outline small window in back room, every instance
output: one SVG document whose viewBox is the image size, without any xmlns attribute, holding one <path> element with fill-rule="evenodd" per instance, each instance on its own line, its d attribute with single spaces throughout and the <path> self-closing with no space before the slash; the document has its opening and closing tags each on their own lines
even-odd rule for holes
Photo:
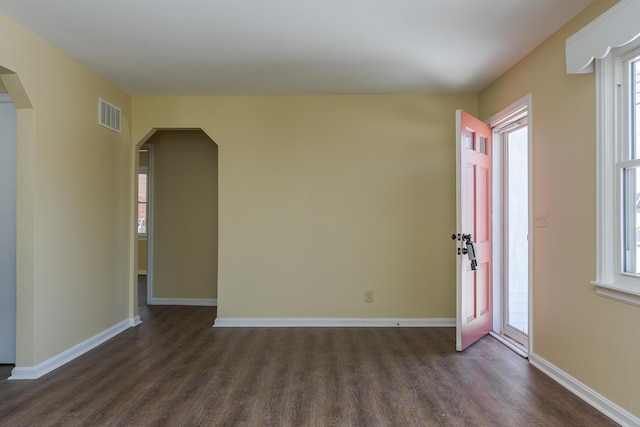
<svg viewBox="0 0 640 427">
<path fill-rule="evenodd" d="M 137 222 L 137 234 L 143 236 L 147 234 L 148 214 L 148 165 L 140 165 L 138 172 L 138 177 Z M 140 150 L 141 158 L 149 152 L 145 150 Z"/>
</svg>

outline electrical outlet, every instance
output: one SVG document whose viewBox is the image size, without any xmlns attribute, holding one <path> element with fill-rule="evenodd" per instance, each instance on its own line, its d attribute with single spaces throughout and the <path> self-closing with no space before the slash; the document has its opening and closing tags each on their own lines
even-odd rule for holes
<svg viewBox="0 0 640 427">
<path fill-rule="evenodd" d="M 373 290 L 365 290 L 365 302 L 373 302 Z"/>
<path fill-rule="evenodd" d="M 535 216 L 535 226 L 539 228 L 542 227 L 548 227 L 548 221 L 549 223 L 548 215 L 548 211 L 544 210 L 545 211 L 536 211 Z"/>
</svg>

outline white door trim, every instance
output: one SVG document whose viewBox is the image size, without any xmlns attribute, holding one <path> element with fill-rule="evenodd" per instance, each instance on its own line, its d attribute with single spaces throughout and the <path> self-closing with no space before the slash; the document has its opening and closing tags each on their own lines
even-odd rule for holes
<svg viewBox="0 0 640 427">
<path fill-rule="evenodd" d="M 534 245 L 533 224 L 533 164 L 532 141 L 533 125 L 532 94 L 527 94 L 485 121 L 492 129 L 496 129 L 512 120 L 526 110 L 528 119 L 528 207 L 529 211 L 528 230 L 528 260 L 529 264 L 528 277 L 528 350 L 529 355 L 533 353 L 534 343 L 533 304 L 533 249 Z M 503 309 L 500 299 L 504 278 L 502 273 L 503 267 L 503 252 L 504 248 L 502 230 L 503 214 L 502 197 L 493 197 L 493 216 L 494 249 L 493 255 L 494 271 L 494 331 L 501 334 Z M 503 195 L 500 186 L 503 180 L 503 176 L 496 179 L 497 168 L 494 167 L 493 193 Z M 502 144 L 494 143 L 494 165 L 502 164 L 502 149 L 497 147 Z M 500 292 L 495 291 L 500 288 Z"/>
<path fill-rule="evenodd" d="M 153 144 L 145 145 L 145 147 L 148 151 L 147 182 L 147 269 L 146 273 L 147 289 L 147 304 L 151 306 L 153 299 L 153 275 L 154 271 L 153 266 L 153 187 L 153 174 L 154 170 L 153 163 Z"/>
<path fill-rule="evenodd" d="M 1 117 L 3 134 L 3 143 L 0 151 L 2 178 L 2 187 L 0 196 L 2 209 L 0 216 L 2 223 L 1 237 L 0 282 L 0 363 L 12 364 L 16 363 L 17 333 L 17 255 L 16 251 L 17 239 L 17 118 L 17 111 L 10 94 L 0 94 L 0 103 L 2 107 Z"/>
</svg>

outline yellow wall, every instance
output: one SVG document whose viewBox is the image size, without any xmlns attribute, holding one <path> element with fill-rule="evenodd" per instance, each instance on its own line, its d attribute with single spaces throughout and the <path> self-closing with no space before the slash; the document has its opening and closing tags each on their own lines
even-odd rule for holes
<svg viewBox="0 0 640 427">
<path fill-rule="evenodd" d="M 138 264 L 137 268 L 138 272 L 147 272 L 147 237 L 138 237 Z"/>
<path fill-rule="evenodd" d="M 143 167 L 144 166 L 149 166 L 149 155 L 148 151 L 140 151 L 139 154 L 139 166 Z"/>
<path fill-rule="evenodd" d="M 153 148 L 153 167 L 152 204 L 153 226 L 152 234 L 153 254 L 153 298 L 217 299 L 218 221 L 217 145 L 201 130 L 172 131 L 164 130 L 155 133 L 147 142 Z"/>
<path fill-rule="evenodd" d="M 132 209 L 130 124 L 131 118 L 131 98 L 125 93 L 60 52 L 0 13 L 0 65 L 16 73 L 28 96 L 15 92 L 13 76 L 3 80 L 18 107 L 18 240 L 17 245 L 18 309 L 17 366 L 33 366 L 126 319 L 131 312 L 131 266 L 126 254 L 130 254 L 131 213 Z M 122 108 L 122 135 L 97 125 L 98 96 Z M 30 101 L 33 109 L 25 108 Z"/>
<path fill-rule="evenodd" d="M 640 355 L 640 308 L 598 297 L 590 281 L 595 279 L 595 179 L 595 75 L 567 75 L 565 69 L 565 40 L 616 2 L 600 0 L 595 3 L 480 94 L 479 111 L 482 118 L 489 117 L 527 93 L 532 93 L 533 143 L 533 209 L 549 211 L 549 228 L 534 228 L 534 319 L 533 324 L 534 352 L 634 414 L 640 416 L 640 394 L 637 387 L 640 382 L 638 363 Z"/>
<path fill-rule="evenodd" d="M 153 128 L 201 128 L 219 145 L 219 248 L 218 315 L 223 318 L 246 317 L 364 317 L 455 318 L 455 249 L 449 237 L 455 227 L 455 108 L 463 108 L 475 114 L 477 95 L 374 96 L 201 97 L 134 97 L 134 142 L 142 140 Z M 364 290 L 374 290 L 374 303 L 364 303 Z"/>
</svg>

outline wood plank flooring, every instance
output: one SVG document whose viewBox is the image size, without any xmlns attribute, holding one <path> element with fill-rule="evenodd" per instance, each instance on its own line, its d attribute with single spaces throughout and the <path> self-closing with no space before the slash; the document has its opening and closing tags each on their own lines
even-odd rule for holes
<svg viewBox="0 0 640 427">
<path fill-rule="evenodd" d="M 437 426 L 606 426 L 617 425 L 535 369 L 524 360 L 489 336 L 462 353 L 454 352 L 454 329 L 444 328 L 211 328 L 217 309 L 209 307 L 140 307 L 143 324 L 128 330 L 101 346 L 38 380 L 20 381 L 0 380 L 0 425 L 5 426 Z M 0 367 L 2 378 L 8 376 L 10 368 Z"/>
</svg>

